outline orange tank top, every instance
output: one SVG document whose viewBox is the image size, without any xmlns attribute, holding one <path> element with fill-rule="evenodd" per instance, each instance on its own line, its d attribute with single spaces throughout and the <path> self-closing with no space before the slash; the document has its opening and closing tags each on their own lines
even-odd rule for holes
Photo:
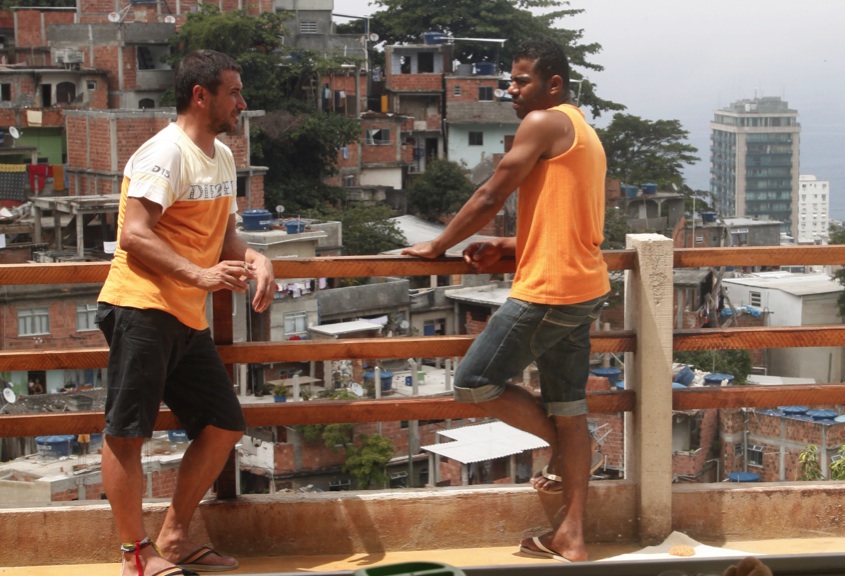
<svg viewBox="0 0 845 576">
<path fill-rule="evenodd" d="M 516 249 L 517 267 L 510 294 L 514 298 L 540 304 L 554 305 L 579 303 L 599 297 L 610 290 L 607 268 L 600 249 L 603 238 L 605 202 L 604 194 L 606 167 L 606 157 L 599 139 L 578 108 L 565 104 L 550 109 L 568 115 L 576 132 L 572 148 L 556 157 L 540 160 L 519 188 L 518 195 Z"/>
</svg>

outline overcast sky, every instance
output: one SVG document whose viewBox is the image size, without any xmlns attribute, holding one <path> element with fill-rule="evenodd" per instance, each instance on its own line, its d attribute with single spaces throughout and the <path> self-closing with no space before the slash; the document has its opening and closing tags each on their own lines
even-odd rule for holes
<svg viewBox="0 0 845 576">
<path fill-rule="evenodd" d="M 689 142 L 698 148 L 702 161 L 684 171 L 688 185 L 696 189 L 709 190 L 709 125 L 715 110 L 737 100 L 759 96 L 779 96 L 798 112 L 801 126 L 801 172 L 831 182 L 831 218 L 845 219 L 845 22 L 845 0 L 805 0 L 801 2 L 778 0 L 571 0 L 571 7 L 585 10 L 584 14 L 562 20 L 558 26 L 584 30 L 584 42 L 598 42 L 603 48 L 591 61 L 606 68 L 601 72 L 583 71 L 601 97 L 627 105 L 626 112 L 649 120 L 678 119 L 689 133 Z M 366 0 L 335 0 L 335 13 L 365 15 L 375 11 Z M 596 124 L 604 127 L 611 117 L 595 119 Z"/>
</svg>

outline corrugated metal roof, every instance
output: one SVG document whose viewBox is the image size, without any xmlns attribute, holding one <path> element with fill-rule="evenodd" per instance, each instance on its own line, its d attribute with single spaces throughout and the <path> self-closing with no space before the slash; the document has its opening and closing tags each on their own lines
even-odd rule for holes
<svg viewBox="0 0 845 576">
<path fill-rule="evenodd" d="M 408 246 L 412 246 L 416 244 L 434 239 L 445 230 L 445 226 L 429 222 L 421 218 L 411 215 L 397 216 L 389 220 L 395 223 L 408 242 Z M 464 240 L 456 244 L 447 250 L 446 254 L 451 256 L 460 255 L 465 247 L 474 242 L 490 240 L 495 237 L 475 234 Z M 398 249 L 385 252 L 387 254 L 399 254 L 402 249 Z"/>
<path fill-rule="evenodd" d="M 437 435 L 452 438 L 451 442 L 444 442 L 420 447 L 421 449 L 453 459 L 465 464 L 484 461 L 509 456 L 538 448 L 549 447 L 548 443 L 538 437 L 498 421 L 475 425 L 439 431 Z"/>
<path fill-rule="evenodd" d="M 723 278 L 723 284 L 736 284 L 753 287 L 774 289 L 798 296 L 839 292 L 843 291 L 843 286 L 826 274 L 795 274 L 776 272 L 771 275 L 763 275 L 769 273 L 762 273 L 752 276 L 737 278 Z"/>
</svg>

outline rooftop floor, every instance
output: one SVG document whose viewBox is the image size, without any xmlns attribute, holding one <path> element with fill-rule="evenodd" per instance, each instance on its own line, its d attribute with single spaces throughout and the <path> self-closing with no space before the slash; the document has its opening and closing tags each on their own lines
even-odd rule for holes
<svg viewBox="0 0 845 576">
<path fill-rule="evenodd" d="M 239 558 L 240 567 L 224 574 L 276 575 L 301 573 L 320 574 L 349 574 L 357 570 L 398 563 L 427 561 L 439 563 L 475 572 L 485 568 L 496 569 L 503 574 L 522 574 L 551 570 L 559 574 L 565 566 L 547 559 L 535 558 L 519 553 L 517 546 L 482 548 L 392 552 L 377 554 L 361 554 L 326 556 L 288 556 Z M 802 539 L 757 540 L 702 543 L 707 550 L 710 546 L 724 548 L 725 557 L 713 561 L 714 565 L 731 565 L 737 560 L 728 556 L 741 552 L 737 558 L 746 555 L 777 555 L 780 560 L 787 555 L 821 555 L 845 551 L 845 538 L 811 538 Z M 0 568 L 0 576 L 113 576 L 119 572 L 119 563 L 112 563 Z M 581 573 L 588 566 L 596 568 L 597 561 L 612 561 L 613 557 L 637 552 L 642 548 L 632 544 L 589 544 L 588 548 L 592 561 L 581 565 Z M 665 562 L 655 556 L 649 556 L 641 561 L 615 563 L 607 566 L 606 574 L 633 574 L 645 568 L 647 562 Z M 683 559 L 674 558 L 673 568 L 683 567 Z"/>
</svg>

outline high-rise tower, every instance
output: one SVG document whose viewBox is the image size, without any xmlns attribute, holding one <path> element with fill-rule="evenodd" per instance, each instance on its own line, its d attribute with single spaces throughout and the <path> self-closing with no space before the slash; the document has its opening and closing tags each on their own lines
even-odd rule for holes
<svg viewBox="0 0 845 576">
<path fill-rule="evenodd" d="M 717 210 L 724 216 L 731 216 L 778 220 L 784 223 L 782 231 L 795 236 L 794 226 L 798 220 L 798 194 L 800 128 L 797 111 L 789 109 L 788 103 L 777 97 L 762 97 L 751 100 L 741 100 L 716 111 L 711 126 L 711 157 L 710 188 L 715 200 Z"/>
</svg>

